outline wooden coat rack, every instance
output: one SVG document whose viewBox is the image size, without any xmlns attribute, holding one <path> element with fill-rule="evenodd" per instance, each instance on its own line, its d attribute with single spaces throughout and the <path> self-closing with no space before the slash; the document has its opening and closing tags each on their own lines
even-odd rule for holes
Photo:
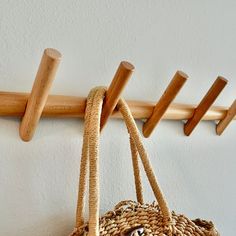
<svg viewBox="0 0 236 236">
<path fill-rule="evenodd" d="M 50 88 L 55 77 L 57 69 L 61 60 L 61 53 L 54 49 L 45 49 L 41 61 L 34 83 L 31 93 L 5 92 L 0 92 L 0 116 L 17 116 L 22 117 L 19 131 L 21 139 L 27 142 L 31 140 L 35 132 L 38 123 L 41 117 L 83 117 L 86 104 L 86 98 L 58 95 L 49 95 Z M 189 77 L 181 71 L 177 71 L 173 78 L 158 102 L 155 104 L 151 102 L 137 101 L 127 101 L 127 102 L 135 119 L 142 119 L 146 120 L 143 126 L 143 135 L 148 138 L 161 119 L 176 120 L 186 120 L 184 127 L 184 131 L 185 135 L 189 136 L 201 120 L 220 120 L 216 125 L 216 134 L 221 135 L 231 121 L 236 119 L 236 99 L 229 108 L 217 106 L 212 106 L 214 102 L 226 85 L 228 81 L 220 76 L 215 81 L 201 101 L 197 106 L 193 105 L 172 103 L 175 98 Z M 121 62 L 107 91 L 104 101 L 101 119 L 101 130 L 105 125 L 109 117 L 122 118 L 115 108 L 121 94 L 134 71 L 134 67 L 130 62 Z"/>
</svg>

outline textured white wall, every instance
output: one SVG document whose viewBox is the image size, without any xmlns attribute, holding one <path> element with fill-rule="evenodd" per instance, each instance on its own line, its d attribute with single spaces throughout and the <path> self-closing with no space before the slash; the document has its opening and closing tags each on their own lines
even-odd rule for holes
<svg viewBox="0 0 236 236">
<path fill-rule="evenodd" d="M 229 84 L 215 104 L 229 105 L 235 97 L 236 79 L 236 53 L 236 1 L 230 1 L 104 1 L 45 1 L 12 1 L 1 0 L 0 17 L 0 89 L 4 91 L 30 91 L 44 47 L 55 47 L 63 53 L 63 59 L 51 93 L 86 96 L 91 88 L 97 85 L 108 85 L 120 61 L 124 59 L 132 62 L 136 67 L 136 71 L 123 95 L 130 99 L 157 100 L 177 69 L 185 71 L 191 77 L 177 98 L 178 102 L 198 103 L 219 73 L 229 79 Z M 78 173 L 82 140 L 83 122 L 78 119 L 57 120 L 45 119 L 40 122 L 34 139 L 29 143 L 22 142 L 18 136 L 19 119 L 0 118 L 0 235 L 23 236 L 67 235 L 73 229 Z M 172 208 L 193 218 L 200 217 L 213 220 L 224 236 L 234 235 L 236 230 L 236 194 L 235 183 L 236 173 L 235 140 L 236 122 L 233 122 L 221 137 L 216 137 L 214 130 L 216 125 L 212 122 L 202 122 L 190 137 L 183 136 L 183 123 L 162 121 L 152 137 L 144 140 L 153 164 L 167 198 Z M 101 167 L 102 201 L 101 212 L 111 209 L 119 200 L 135 197 L 132 185 L 131 163 L 128 148 L 128 138 L 122 121 L 110 121 L 103 133 L 101 143 Z M 149 187 L 145 193 L 147 201 L 154 200 Z"/>
</svg>

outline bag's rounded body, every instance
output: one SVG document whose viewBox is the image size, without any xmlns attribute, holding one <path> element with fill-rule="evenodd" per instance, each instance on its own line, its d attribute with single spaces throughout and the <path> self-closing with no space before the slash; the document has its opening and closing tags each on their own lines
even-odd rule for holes
<svg viewBox="0 0 236 236">
<path fill-rule="evenodd" d="M 163 223 L 163 217 L 160 210 L 159 206 L 155 202 L 152 204 L 143 204 L 143 205 L 133 201 L 122 201 L 117 205 L 113 211 L 110 211 L 100 218 L 99 222 L 100 228 L 99 236 L 127 236 L 132 234 L 128 234 L 139 227 L 142 227 L 144 230 L 143 236 L 155 236 L 176 235 L 188 236 L 192 235 L 197 236 L 219 236 L 219 234 L 216 230 L 212 222 L 205 221 L 200 219 L 192 220 L 188 219 L 186 216 L 172 212 L 172 231 L 170 235 L 170 229 L 166 229 Z M 83 236 L 88 234 L 88 224 L 86 223 L 78 229 L 75 229 L 71 236 Z"/>
</svg>

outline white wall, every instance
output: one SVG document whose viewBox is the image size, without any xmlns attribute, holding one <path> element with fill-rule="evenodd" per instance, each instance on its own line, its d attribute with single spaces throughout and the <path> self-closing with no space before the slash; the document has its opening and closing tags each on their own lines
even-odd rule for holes
<svg viewBox="0 0 236 236">
<path fill-rule="evenodd" d="M 91 88 L 97 85 L 108 85 L 120 61 L 128 60 L 136 66 L 136 71 L 124 93 L 125 98 L 156 101 L 164 90 L 176 70 L 181 69 L 191 77 L 175 101 L 181 102 L 198 103 L 218 75 L 224 75 L 230 82 L 215 104 L 228 106 L 235 98 L 236 78 L 236 5 L 235 1 L 123 1 L 55 1 L 31 1 L 1 0 L 0 11 L 0 89 L 4 91 L 30 91 L 43 50 L 47 47 L 55 47 L 63 53 L 63 59 L 51 93 L 70 95 L 86 96 Z M 0 235 L 21 236 L 67 235 L 73 229 L 78 173 L 82 140 L 83 122 L 78 119 L 45 119 L 41 120 L 34 138 L 30 143 L 23 143 L 18 136 L 19 119 L 9 118 L 0 118 Z M 213 220 L 224 236 L 234 235 L 236 230 L 236 194 L 235 183 L 236 173 L 235 140 L 236 122 L 233 122 L 221 137 L 215 136 L 215 122 L 202 122 L 190 137 L 183 136 L 183 126 L 181 122 L 163 121 L 158 127 L 152 137 L 144 140 L 153 164 L 171 208 L 192 218 L 200 217 Z M 112 208 L 121 199 L 134 198 L 134 188 L 130 186 L 132 182 L 131 163 L 128 148 L 128 139 L 123 122 L 111 120 L 102 134 L 101 153 L 102 212 Z M 146 193 L 146 201 L 152 201 L 153 197 L 148 187 Z M 138 122 L 140 129 L 142 124 Z"/>
</svg>

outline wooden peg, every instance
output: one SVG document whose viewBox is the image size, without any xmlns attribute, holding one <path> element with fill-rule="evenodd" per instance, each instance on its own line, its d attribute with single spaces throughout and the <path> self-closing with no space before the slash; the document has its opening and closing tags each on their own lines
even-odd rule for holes
<svg viewBox="0 0 236 236">
<path fill-rule="evenodd" d="M 29 96 L 25 111 L 20 127 L 20 135 L 23 141 L 29 141 L 32 139 L 43 110 L 47 100 L 50 88 L 55 77 L 55 75 L 61 59 L 61 53 L 54 49 L 49 48 L 44 51 L 41 61 L 34 83 L 30 96 Z"/>
<path fill-rule="evenodd" d="M 229 124 L 234 118 L 236 115 L 236 100 L 234 100 L 234 101 L 227 112 L 226 113 L 225 117 L 220 121 L 219 122 L 216 126 L 216 133 L 219 135 L 221 135 Z"/>
<path fill-rule="evenodd" d="M 106 93 L 103 106 L 101 117 L 101 130 L 102 130 L 107 121 L 109 116 L 111 115 L 115 108 L 122 92 L 124 88 L 132 74 L 134 70 L 134 66 L 130 63 L 125 61 L 122 61 L 119 66 L 113 79 Z"/>
<path fill-rule="evenodd" d="M 184 72 L 178 71 L 177 71 L 173 78 L 153 110 L 152 114 L 144 124 L 143 127 L 143 134 L 146 138 L 150 136 L 152 132 L 159 122 L 170 105 L 183 86 L 186 81 L 188 77 Z"/>
<path fill-rule="evenodd" d="M 220 76 L 215 80 L 215 81 L 204 97 L 199 104 L 195 110 L 193 116 L 185 123 L 184 127 L 184 131 L 185 135 L 189 136 L 197 125 L 201 120 L 204 115 L 208 110 L 213 103 L 224 88 L 226 85 L 228 81 L 224 78 Z"/>
</svg>

